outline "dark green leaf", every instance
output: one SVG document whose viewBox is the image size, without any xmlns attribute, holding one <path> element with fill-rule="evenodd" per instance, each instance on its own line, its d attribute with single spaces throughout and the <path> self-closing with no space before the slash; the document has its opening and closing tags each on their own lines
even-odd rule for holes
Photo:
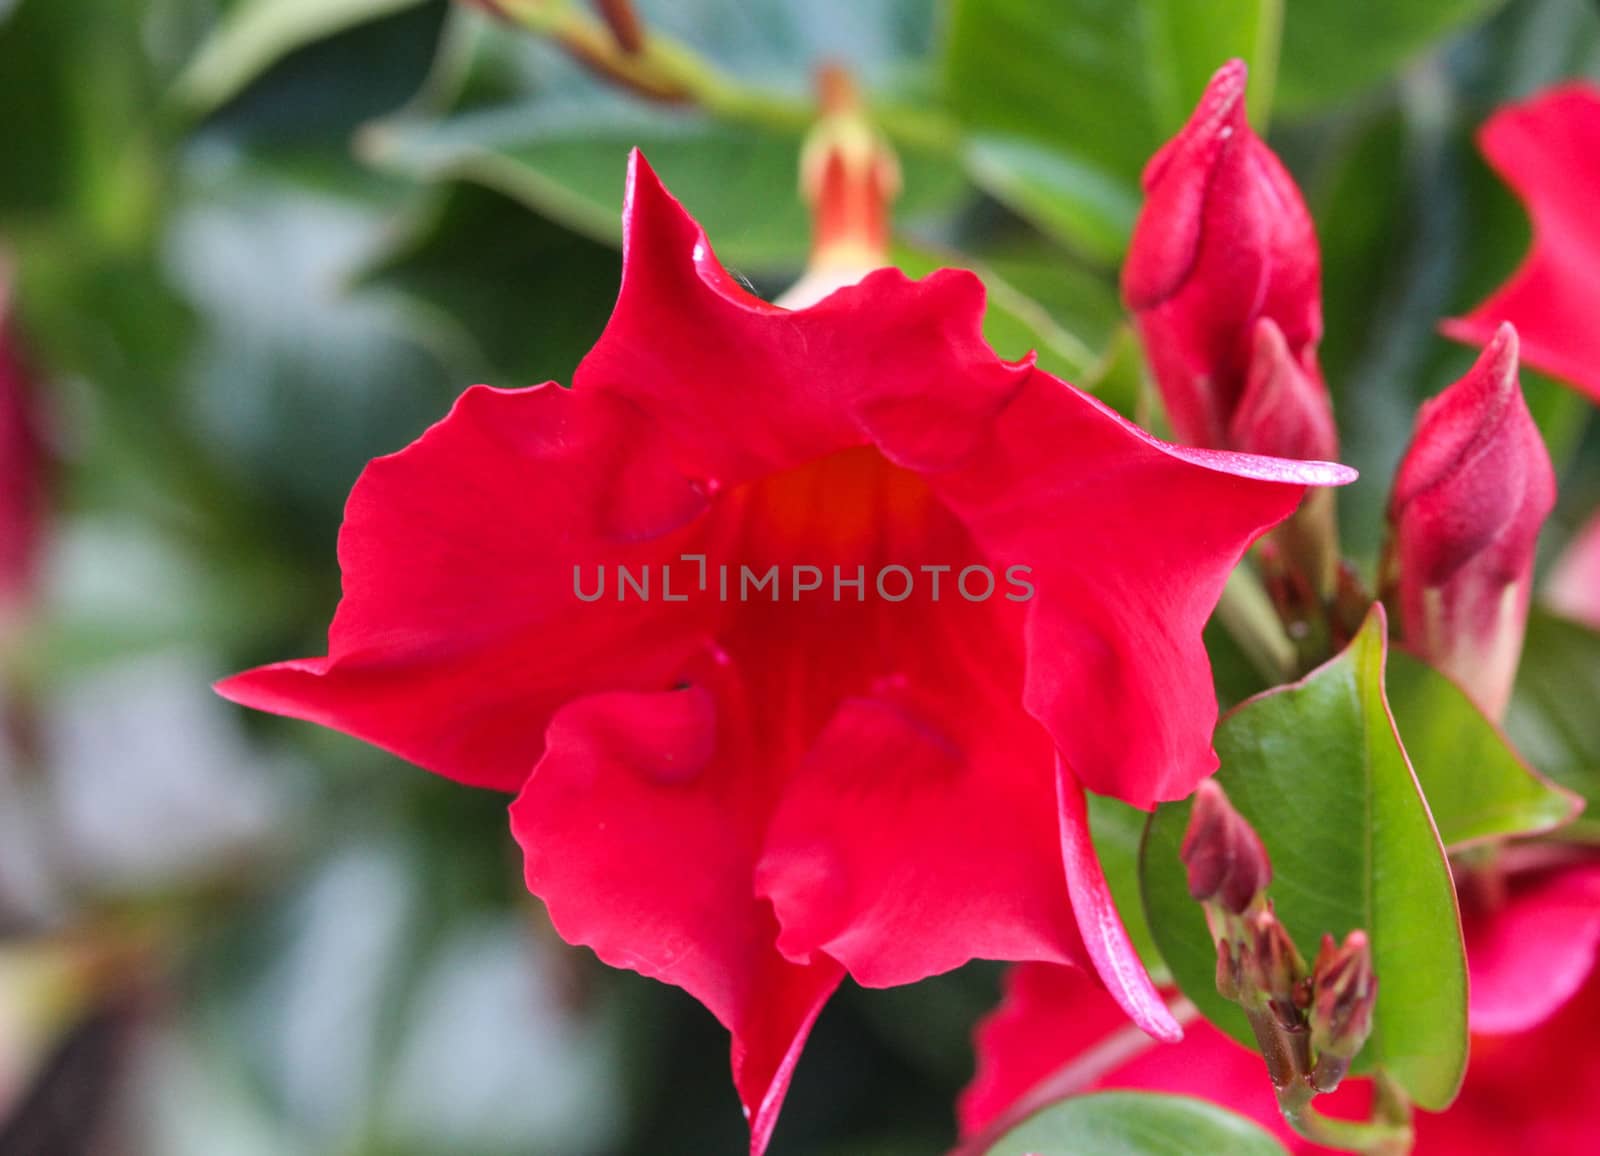
<svg viewBox="0 0 1600 1156">
<path fill-rule="evenodd" d="M 505 387 L 548 380 L 570 381 L 573 370 L 603 329 L 617 294 L 621 265 L 616 251 L 551 223 L 510 198 L 478 185 L 452 184 L 415 215 L 393 247 L 361 277 L 361 288 L 391 294 L 423 321 L 419 335 L 436 343 L 442 356 L 461 363 L 465 376 Z"/>
<path fill-rule="evenodd" d="M 179 81 L 178 93 L 193 113 L 202 114 L 212 111 L 235 96 L 271 66 L 295 50 L 358 25 L 418 6 L 428 0 L 246 0 L 229 11 Z"/>
<path fill-rule="evenodd" d="M 1192 1156 L 1196 1153 L 1226 1153 L 1230 1156 L 1283 1156 L 1285 1151 L 1278 1141 L 1255 1123 L 1205 1101 L 1183 1096 L 1130 1092 L 1103 1092 L 1068 1098 L 1034 1115 L 986 1150 L 985 1156 Z"/>
<path fill-rule="evenodd" d="M 1285 109 L 1298 110 L 1346 97 L 1388 77 L 1435 42 L 1490 12 L 1499 0 L 1340 0 L 1334 3 L 1310 3 L 1305 0 L 1286 0 L 1279 99 Z"/>
<path fill-rule="evenodd" d="M 1591 808 L 1600 807 L 1600 698 L 1600 633 L 1537 608 L 1531 614 L 1513 700 L 1506 724 L 1508 733 L 1537 769 L 1587 800 Z M 1594 820 L 1587 815 L 1580 823 L 1587 828 Z"/>
<path fill-rule="evenodd" d="M 669 187 L 706 228 L 720 257 L 734 267 L 792 270 L 803 264 L 810 242 L 809 219 L 796 191 L 801 136 L 718 123 L 696 112 L 649 107 L 600 94 L 577 103 L 550 100 L 478 111 L 436 121 L 411 118 L 393 121 L 368 133 L 363 142 L 367 157 L 388 169 L 423 180 L 464 179 L 488 185 L 577 232 L 610 243 L 617 243 L 627 154 L 638 146 Z M 921 212 L 951 209 L 964 198 L 966 185 L 953 165 L 927 154 L 902 152 L 906 193 L 897 210 L 900 221 L 912 220 Z"/>
<path fill-rule="evenodd" d="M 1385 704 L 1384 690 L 1385 619 L 1378 606 L 1348 649 L 1301 681 L 1254 698 L 1224 718 L 1216 733 L 1220 782 L 1239 811 L 1255 826 L 1271 856 L 1275 874 L 1270 892 L 1278 914 L 1303 952 L 1312 955 L 1323 933 L 1341 937 L 1357 927 L 1369 933 L 1380 987 L 1372 1035 L 1357 1062 L 1357 1070 L 1385 1069 L 1422 1108 L 1439 1111 L 1453 1099 L 1465 1069 L 1467 1042 L 1467 978 L 1455 894 L 1444 851 Z M 1254 1043 L 1242 1012 L 1214 990 L 1216 954 L 1200 907 L 1190 899 L 1178 851 L 1189 814 L 1188 802 L 1163 806 L 1151 817 L 1142 854 L 1142 882 L 1149 924 L 1179 986 L 1208 1018 L 1242 1042 Z"/>
<path fill-rule="evenodd" d="M 985 189 L 1053 235 L 1096 256 L 1113 260 L 1124 248 L 1139 199 L 1138 175 L 1158 146 L 1181 127 L 1213 71 L 1231 57 L 1243 57 L 1255 67 L 1250 98 L 1255 120 L 1265 121 L 1276 57 L 1278 0 L 1077 0 L 1043 5 L 1026 0 L 957 0 L 951 15 L 945 63 L 949 104 L 976 139 L 968 153 L 969 171 Z"/>
<path fill-rule="evenodd" d="M 1578 797 L 1546 781 L 1528 768 L 1500 731 L 1479 710 L 1452 680 L 1398 649 L 1388 658 L 1387 689 L 1390 706 L 1443 843 L 1451 849 L 1487 839 L 1547 831 L 1572 819 L 1583 804 Z"/>
</svg>

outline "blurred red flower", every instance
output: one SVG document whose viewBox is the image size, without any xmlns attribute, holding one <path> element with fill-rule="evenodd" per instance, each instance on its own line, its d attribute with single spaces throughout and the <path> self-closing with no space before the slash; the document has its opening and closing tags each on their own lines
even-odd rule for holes
<svg viewBox="0 0 1600 1156">
<path fill-rule="evenodd" d="M 34 594 L 44 532 L 46 505 L 46 456 L 40 428 L 35 387 L 19 346 L 10 306 L 10 289 L 5 268 L 0 264 L 0 635 L 24 613 Z"/>
<path fill-rule="evenodd" d="M 1510 322 L 1517 328 L 1527 363 L 1570 382 L 1600 401 L 1600 328 L 1594 324 L 1594 302 L 1600 299 L 1600 218 L 1596 214 L 1596 189 L 1600 187 L 1600 89 L 1580 82 L 1555 87 L 1527 101 L 1502 108 L 1481 129 L 1478 140 L 1488 162 L 1524 201 L 1533 223 L 1533 248 L 1510 280 L 1466 317 L 1445 322 L 1446 334 L 1474 344 L 1487 344 L 1501 323 Z"/>
<path fill-rule="evenodd" d="M 809 1026 L 845 971 L 869 987 L 908 983 L 978 958 L 1093 963 L 1123 1008 L 1148 1030 L 1172 1038 L 1177 1030 L 1128 945 L 1086 833 L 1083 786 L 1145 806 L 1186 795 L 1213 767 L 1214 692 L 1200 632 L 1229 572 L 1255 537 L 1294 510 L 1307 485 L 1348 481 L 1343 467 L 1246 458 L 1161 444 L 1086 395 L 1024 362 L 1003 363 L 980 337 L 984 291 L 971 273 L 944 270 L 916 283 L 888 269 L 795 312 L 753 298 L 717 263 L 704 234 L 635 155 L 626 197 L 623 286 L 612 320 L 568 389 L 471 390 L 413 446 L 369 466 L 351 496 L 339 545 L 345 588 L 325 657 L 280 663 L 230 678 L 218 688 L 233 701 L 343 729 L 462 783 L 518 792 L 511 825 L 526 854 L 526 880 L 567 940 L 693 993 L 732 1031 L 734 1076 L 762 1150 Z M 957 585 L 966 566 L 1026 567 L 1034 597 L 969 599 Z M 654 599 L 618 588 L 587 602 L 599 572 L 655 573 Z M 785 588 L 744 597 L 737 570 L 775 567 Z M 832 588 L 790 598 L 789 578 L 814 565 Z M 882 596 L 872 577 L 898 566 L 914 579 L 894 578 Z M 735 569 L 731 595 L 718 591 L 720 565 Z"/>
</svg>

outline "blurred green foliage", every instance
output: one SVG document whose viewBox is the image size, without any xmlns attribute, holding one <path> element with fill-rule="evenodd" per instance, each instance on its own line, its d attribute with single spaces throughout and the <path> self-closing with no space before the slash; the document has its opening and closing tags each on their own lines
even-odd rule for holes
<svg viewBox="0 0 1600 1156">
<path fill-rule="evenodd" d="M 0 0 L 0 241 L 16 258 L 22 330 L 47 380 L 62 462 L 52 580 L 27 672 L 42 701 L 98 715 L 125 701 L 135 736 L 96 748 L 132 791 L 137 741 L 154 766 L 189 757 L 237 777 L 223 793 L 265 792 L 260 822 L 226 851 L 143 892 L 74 878 L 52 909 L 70 923 L 138 917 L 161 929 L 170 999 L 152 1067 L 158 1153 L 708 1154 L 741 1150 L 743 1123 L 726 1077 L 726 1037 L 691 999 L 560 946 L 522 890 L 500 798 L 457 789 L 340 736 L 183 699 L 210 730 L 164 729 L 159 709 L 129 694 L 165 688 L 142 663 L 179 653 L 171 694 L 203 694 L 203 679 L 255 662 L 317 651 L 339 590 L 333 543 L 345 495 L 365 461 L 417 436 L 466 384 L 566 380 L 604 323 L 618 283 L 617 220 L 627 148 L 642 147 L 738 275 L 769 291 L 796 275 L 808 246 L 795 169 L 816 64 L 840 59 L 859 77 L 903 154 L 907 187 L 898 218 L 906 268 L 968 263 L 992 281 L 991 339 L 1009 357 L 1037 347 L 1045 364 L 1146 418 L 1139 363 L 1122 330 L 1114 272 L 1138 203 L 1138 171 L 1228 53 L 1248 56 L 1257 76 L 1253 110 L 1306 188 L 1324 245 L 1327 317 L 1324 355 L 1349 460 L 1365 477 L 1340 497 L 1347 543 L 1366 566 L 1376 558 L 1388 481 L 1419 399 L 1439 390 L 1470 358 L 1433 328 L 1506 276 L 1528 240 L 1524 215 L 1472 150 L 1471 132 L 1493 106 L 1565 75 L 1600 75 L 1600 12 L 1585 0 L 1211 0 L 1202 6 L 1116 0 L 640 0 L 648 26 L 693 48 L 732 84 L 764 95 L 763 116 L 650 105 L 609 88 L 550 45 L 438 0 Z M 970 1074 L 970 1025 L 995 999 L 995 967 L 980 964 L 909 990 L 843 994 L 818 1025 L 772 1149 L 776 1156 L 927 1154 L 950 1142 L 954 1094 Z M 1600 501 L 1600 456 L 1586 404 L 1532 373 L 1528 387 L 1564 476 L 1552 545 Z M 1562 627 L 1535 622 L 1535 671 L 1512 728 L 1557 749 L 1564 780 L 1582 789 L 1596 746 L 1545 688 L 1575 646 Z M 1100 810 L 1120 897 L 1132 890 L 1128 817 Z M 1254 674 L 1219 642 L 1219 678 L 1234 698 L 1256 688 Z M 128 819 L 135 843 L 175 835 Z"/>
</svg>

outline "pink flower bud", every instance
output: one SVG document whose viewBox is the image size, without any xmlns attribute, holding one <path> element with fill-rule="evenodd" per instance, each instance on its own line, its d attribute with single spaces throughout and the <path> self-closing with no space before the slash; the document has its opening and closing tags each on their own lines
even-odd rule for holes
<svg viewBox="0 0 1600 1156">
<path fill-rule="evenodd" d="M 1467 375 L 1422 407 L 1410 448 L 1400 465 L 1390 502 L 1391 564 L 1397 567 L 1404 640 L 1408 648 L 1454 678 L 1492 719 L 1502 716 L 1509 699 L 1525 632 L 1536 538 L 1555 501 L 1555 477 L 1543 440 L 1528 411 L 1517 378 L 1518 336 L 1510 325 L 1504 325 Z"/>
<path fill-rule="evenodd" d="M 1187 830 L 1179 853 L 1187 868 L 1190 894 L 1198 902 L 1215 901 L 1233 914 L 1243 913 L 1271 881 L 1271 865 L 1263 844 L 1247 820 L 1235 810 L 1220 786 L 1212 778 L 1202 782 L 1196 792 Z"/>
<path fill-rule="evenodd" d="M 1309 460 L 1335 460 L 1338 454 L 1338 436 L 1330 400 L 1310 346 L 1302 352 L 1303 361 L 1292 354 L 1278 324 L 1265 316 L 1257 322 L 1245 390 L 1229 421 L 1227 440 L 1232 449 L 1271 456 Z"/>
<path fill-rule="evenodd" d="M 1322 330 L 1319 251 L 1311 217 L 1291 176 L 1247 122 L 1245 109 L 1246 65 L 1236 59 L 1218 70 L 1187 126 L 1152 158 L 1143 176 L 1146 199 L 1123 271 L 1123 297 L 1135 316 L 1174 429 L 1180 441 L 1216 448 L 1232 448 L 1229 437 L 1247 388 L 1258 322 L 1266 318 L 1277 326 L 1290 360 L 1305 371 L 1307 388 L 1322 389 L 1314 352 Z M 1247 431 L 1263 433 L 1263 417 L 1246 419 Z"/>
</svg>

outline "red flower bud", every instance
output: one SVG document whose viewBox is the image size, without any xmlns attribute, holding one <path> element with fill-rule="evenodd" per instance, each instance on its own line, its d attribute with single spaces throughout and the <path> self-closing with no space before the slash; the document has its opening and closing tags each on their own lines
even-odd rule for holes
<svg viewBox="0 0 1600 1156">
<path fill-rule="evenodd" d="M 901 190 L 901 174 L 894 150 L 867 117 L 852 77 L 840 67 L 829 65 L 819 70 L 818 81 L 822 114 L 804 144 L 800 169 L 800 194 L 811 208 L 813 227 L 812 249 L 805 276 L 777 300 L 787 308 L 802 308 L 888 264 L 892 205 Z"/>
<path fill-rule="evenodd" d="M 1392 563 L 1397 566 L 1404 639 L 1407 647 L 1455 679 L 1490 717 L 1499 718 L 1508 703 L 1525 632 L 1536 538 L 1555 501 L 1555 477 L 1543 440 L 1526 407 L 1517 378 L 1518 336 L 1505 324 L 1466 376 L 1422 407 L 1410 448 L 1400 465 L 1390 503 Z"/>
<path fill-rule="evenodd" d="M 37 418 L 33 382 L 19 351 L 10 317 L 6 269 L 0 264 L 0 636 L 24 611 L 34 591 L 42 542 L 45 514 L 45 455 Z"/>
<path fill-rule="evenodd" d="M 1257 325 L 1264 318 L 1276 324 L 1290 359 L 1305 371 L 1307 388 L 1322 389 L 1313 351 L 1321 335 L 1320 259 L 1312 221 L 1297 187 L 1278 159 L 1249 126 L 1245 110 L 1246 66 L 1236 59 L 1218 70 L 1186 128 L 1152 158 L 1143 176 L 1146 199 L 1123 271 L 1123 295 L 1137 321 L 1174 430 L 1182 442 L 1229 449 L 1229 436 L 1247 388 Z M 1246 429 L 1261 433 L 1263 417 L 1247 418 Z"/>
<path fill-rule="evenodd" d="M 1364 931 L 1353 929 L 1339 947 L 1331 935 L 1325 935 L 1312 971 L 1312 994 L 1309 1014 L 1312 1046 L 1318 1057 L 1311 1079 L 1319 1091 L 1331 1091 L 1336 1088 L 1370 1034 L 1377 993 L 1377 979 L 1373 971 L 1370 943 Z"/>
<path fill-rule="evenodd" d="M 1338 437 L 1331 404 L 1310 346 L 1303 351 L 1304 363 L 1292 354 L 1277 322 L 1265 317 L 1257 322 L 1245 390 L 1229 421 L 1227 440 L 1231 447 L 1244 452 L 1307 460 L 1334 460 L 1338 454 Z"/>
<path fill-rule="evenodd" d="M 1222 788 L 1212 778 L 1202 782 L 1196 792 L 1190 819 L 1179 854 L 1187 868 L 1190 894 L 1198 902 L 1215 901 L 1231 913 L 1243 913 L 1271 881 L 1271 865 L 1263 844 L 1247 820 L 1234 809 Z"/>
</svg>

